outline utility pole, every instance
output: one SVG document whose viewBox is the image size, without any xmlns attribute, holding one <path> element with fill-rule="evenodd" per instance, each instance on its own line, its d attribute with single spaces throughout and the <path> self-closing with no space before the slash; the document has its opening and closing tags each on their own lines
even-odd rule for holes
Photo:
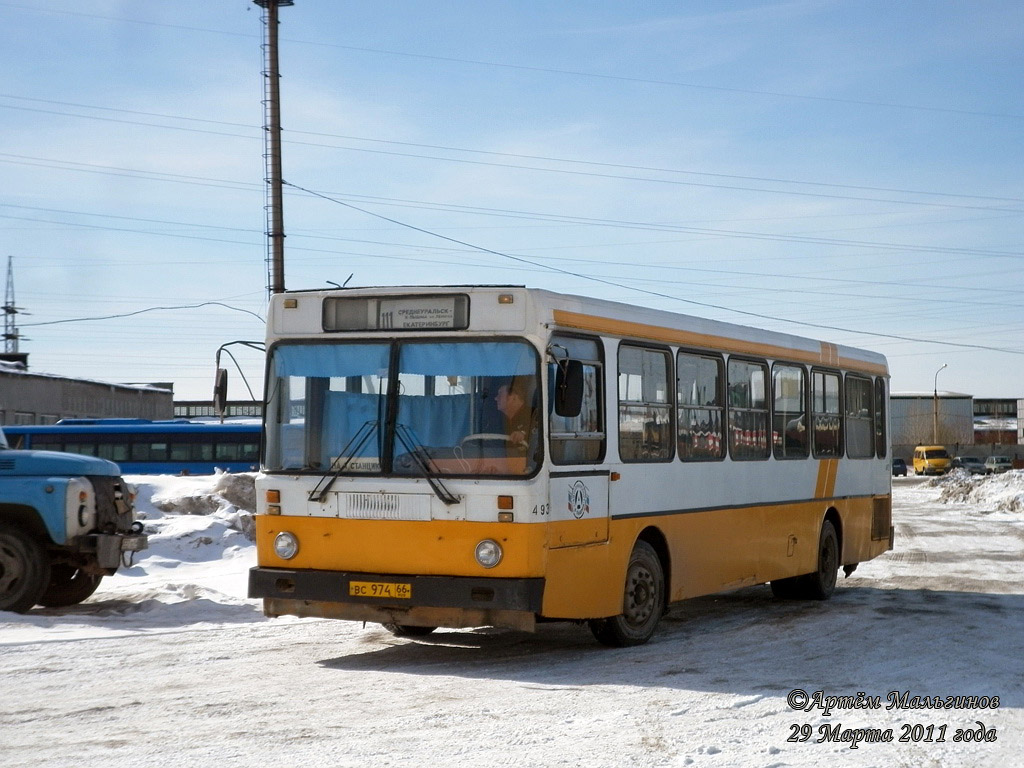
<svg viewBox="0 0 1024 768">
<path fill-rule="evenodd" d="M 28 355 L 19 353 L 19 341 L 21 337 L 15 322 L 15 315 L 21 311 L 15 304 L 15 298 L 13 268 L 13 257 L 9 255 L 8 260 L 4 305 L 0 309 L 4 315 L 4 349 L 0 356 L 0 360 L 12 363 L 19 363 L 27 367 L 27 361 Z"/>
<path fill-rule="evenodd" d="M 937 391 L 937 377 L 940 372 L 948 366 L 944 363 L 936 372 L 934 377 L 933 398 L 933 445 L 938 445 L 939 401 Z"/>
<path fill-rule="evenodd" d="M 263 47 L 265 58 L 264 76 L 265 80 L 264 98 L 265 122 L 265 179 L 267 186 L 266 212 L 268 245 L 267 259 L 268 275 L 268 295 L 284 292 L 284 249 L 283 190 L 281 150 L 280 97 L 280 77 L 278 61 L 278 8 L 293 5 L 295 0 L 252 0 L 264 10 L 262 19 L 265 26 L 265 40 Z"/>
<path fill-rule="evenodd" d="M 9 255 L 8 259 L 5 302 L 2 308 L 4 315 L 4 353 L 9 355 L 18 353 L 18 334 L 15 322 L 15 316 L 19 310 L 15 305 L 13 270 L 13 257 Z"/>
</svg>

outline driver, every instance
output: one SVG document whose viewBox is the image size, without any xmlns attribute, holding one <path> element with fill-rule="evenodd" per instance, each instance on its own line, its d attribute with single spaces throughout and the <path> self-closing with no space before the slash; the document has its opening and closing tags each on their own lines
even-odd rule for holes
<svg viewBox="0 0 1024 768">
<path fill-rule="evenodd" d="M 526 403 L 527 399 L 518 385 L 514 382 L 499 386 L 495 398 L 497 407 L 504 417 L 506 434 L 510 437 L 510 445 L 517 451 L 525 452 L 528 447 L 528 442 L 533 426 L 533 418 L 532 409 L 528 407 Z"/>
</svg>

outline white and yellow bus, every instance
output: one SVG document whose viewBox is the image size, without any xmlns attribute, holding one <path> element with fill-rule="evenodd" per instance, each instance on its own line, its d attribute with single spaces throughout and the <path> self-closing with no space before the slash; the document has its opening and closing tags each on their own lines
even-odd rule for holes
<svg viewBox="0 0 1024 768">
<path fill-rule="evenodd" d="M 587 621 L 599 642 L 620 646 L 647 642 L 670 602 L 768 582 L 779 598 L 828 599 L 839 574 L 892 548 L 887 364 L 877 353 L 680 314 L 520 287 L 355 288 L 274 295 L 268 319 L 265 442 L 256 521 L 258 564 L 250 573 L 249 596 L 263 598 L 265 614 L 326 617 L 382 623 L 397 635 L 425 634 L 438 627 L 502 626 L 530 630 L 541 620 Z"/>
</svg>

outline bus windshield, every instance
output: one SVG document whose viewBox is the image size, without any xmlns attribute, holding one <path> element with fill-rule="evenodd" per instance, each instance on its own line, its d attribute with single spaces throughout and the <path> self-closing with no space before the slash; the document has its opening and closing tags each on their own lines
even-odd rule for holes
<svg viewBox="0 0 1024 768">
<path fill-rule="evenodd" d="M 266 424 L 266 469 L 348 474 L 487 476 L 532 476 L 541 461 L 539 359 L 535 349 L 523 340 L 454 341 L 376 340 L 370 343 L 282 343 L 270 351 Z"/>
</svg>

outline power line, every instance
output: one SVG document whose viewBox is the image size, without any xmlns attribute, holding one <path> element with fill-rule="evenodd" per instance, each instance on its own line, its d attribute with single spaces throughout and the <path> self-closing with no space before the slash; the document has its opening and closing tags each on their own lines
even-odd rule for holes
<svg viewBox="0 0 1024 768">
<path fill-rule="evenodd" d="M 480 166 L 635 182 L 706 188 L 825 199 L 833 199 L 947 209 L 957 209 L 1024 213 L 1024 210 L 993 206 L 970 205 L 833 194 L 702 182 L 634 176 L 601 172 L 522 165 L 364 148 L 287 139 L 282 142 L 291 145 L 316 147 L 389 156 Z M 237 138 L 256 139 L 260 137 L 211 130 L 160 124 L 92 115 L 86 115 L 0 104 L 2 108 L 61 115 L 101 121 Z M 575 162 L 616 167 L 643 169 L 643 166 L 635 166 L 554 159 L 558 162 Z M 845 186 L 813 182 L 801 182 L 778 179 L 775 183 L 798 184 L 821 186 Z M 932 194 L 947 197 L 977 197 L 942 193 L 913 192 L 913 194 Z M 667 169 L 661 172 L 678 173 L 697 173 Z M 722 178 L 757 178 L 753 177 L 729 177 L 722 174 Z M 1024 202 L 1015 198 L 1009 199 L 1016 202 Z M 859 188 L 849 185 L 845 188 Z M 873 188 L 882 191 L 886 188 Z"/>
<path fill-rule="evenodd" d="M 631 83 L 744 95 L 798 100 L 823 103 L 845 104 L 860 107 L 868 106 L 872 107 L 990 118 L 1024 119 L 1024 115 L 880 101 L 800 94 L 785 92 L 712 85 L 663 79 L 644 78 L 576 70 L 427 54 L 282 37 L 282 41 L 292 44 L 316 46 L 363 53 L 469 65 L 584 78 L 610 82 Z M 55 9 L 46 9 L 0 1 L 0 6 L 111 21 L 248 38 L 257 36 L 228 30 L 215 29 Z"/>
<path fill-rule="evenodd" d="M 129 317 L 155 311 L 169 311 L 187 309 L 194 309 L 206 306 L 218 306 L 235 311 L 248 314 L 265 323 L 264 318 L 255 312 L 216 301 L 210 301 L 192 305 L 164 306 L 151 307 L 130 312 L 101 316 L 76 318 L 21 324 L 25 326 L 44 326 L 91 321 L 114 319 Z"/>
<path fill-rule="evenodd" d="M 740 230 L 730 230 L 607 219 L 590 219 L 585 217 L 563 216 L 556 219 L 547 214 L 532 214 L 536 216 L 550 216 L 548 220 L 591 223 L 603 226 L 621 226 L 631 228 L 685 233 L 737 239 L 748 239 L 765 241 L 891 250 L 907 252 L 934 253 L 1018 259 L 1022 257 L 1024 253 L 980 249 L 958 248 L 901 243 L 889 243 L 809 236 L 780 234 Z M 28 217 L 0 216 L 17 220 L 57 223 L 90 228 L 106 228 L 88 224 L 68 222 L 56 222 Z M 146 232 L 143 234 L 183 237 L 190 239 L 208 239 L 170 233 Z M 114 231 L 139 232 L 135 230 L 108 228 Z"/>
<path fill-rule="evenodd" d="M 687 304 L 720 310 L 757 318 L 821 329 L 923 343 L 1024 355 L 1024 350 L 1014 350 L 975 344 L 960 343 L 853 329 L 826 324 L 792 320 L 776 316 L 728 307 L 634 287 L 598 277 L 535 262 L 531 260 L 456 239 L 355 206 L 285 181 L 283 184 L 311 195 L 402 227 L 507 259 L 577 278 Z"/>
<path fill-rule="evenodd" d="M 668 270 L 700 272 L 742 277 L 797 279 L 808 281 L 883 286 L 905 287 L 906 283 L 846 279 L 842 278 L 733 270 L 719 270 L 709 268 L 659 264 L 648 264 L 652 268 Z M 132 221 L 190 227 L 217 229 L 258 234 L 260 229 L 228 227 L 187 222 L 153 219 L 28 206 L 0 204 L 1 207 Z M 175 232 L 158 232 L 105 226 L 80 222 L 62 222 L 49 219 L 22 217 L 10 217 L 0 214 L 0 218 L 8 218 L 111 231 L 154 235 L 237 245 L 252 246 L 251 242 L 182 234 Z M 428 259 L 317 249 L 294 246 L 292 250 L 304 252 L 362 256 L 425 263 L 455 263 Z M 297 231 L 292 237 L 331 240 L 395 247 L 430 248 L 434 247 L 408 244 L 306 235 Z M 547 257 L 557 261 L 592 264 L 610 267 L 619 266 L 629 266 L 626 262 L 594 259 L 575 259 L 563 257 Z M 968 288 L 977 291 L 1004 293 L 1020 293 L 1009 289 L 990 289 Z M 963 286 L 929 286 L 933 289 L 964 290 Z M 932 301 L 942 301 L 939 299 L 922 299 Z"/>
<path fill-rule="evenodd" d="M 1024 198 L 945 192 L 812 181 L 774 177 L 753 176 L 612 162 L 488 150 L 330 133 L 289 129 L 288 134 L 313 136 L 363 142 L 482 155 L 590 166 L 738 180 L 855 190 L 965 199 L 972 199 L 1024 204 Z M 258 125 L 104 106 L 30 97 L 3 93 L 2 98 L 121 113 L 258 130 Z M 91 116 L 62 112 L 54 112 L 61 115 L 87 118 Z M 244 138 L 254 138 L 237 134 L 219 134 Z M 0 105 L 4 108 L 18 109 L 9 105 Z M 148 123 L 130 123 L 134 124 L 153 125 Z"/>
</svg>

